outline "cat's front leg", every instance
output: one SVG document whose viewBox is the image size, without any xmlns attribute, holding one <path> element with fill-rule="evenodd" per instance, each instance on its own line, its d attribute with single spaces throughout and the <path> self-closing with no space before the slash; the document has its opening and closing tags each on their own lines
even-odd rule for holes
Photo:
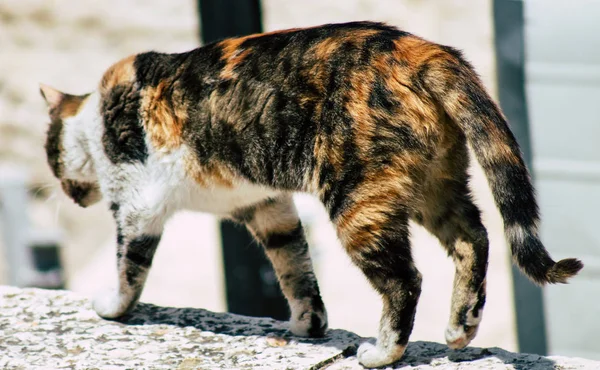
<svg viewBox="0 0 600 370">
<path fill-rule="evenodd" d="M 161 237 L 163 223 L 143 215 L 122 211 L 117 203 L 113 203 L 111 207 L 117 224 L 117 259 L 118 281 L 117 287 L 102 293 L 94 299 L 93 306 L 100 317 L 112 319 L 120 317 L 133 309 L 138 301 L 143 289 L 153 258 Z"/>
</svg>

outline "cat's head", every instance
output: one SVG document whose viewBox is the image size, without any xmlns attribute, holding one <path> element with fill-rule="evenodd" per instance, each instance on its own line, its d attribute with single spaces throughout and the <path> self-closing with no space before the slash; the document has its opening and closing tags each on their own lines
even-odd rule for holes
<svg viewBox="0 0 600 370">
<path fill-rule="evenodd" d="M 71 199 L 82 207 L 86 207 L 96 203 L 103 198 L 98 184 L 95 170 L 84 131 L 85 126 L 90 117 L 84 112 L 94 108 L 85 106 L 90 103 L 90 94 L 82 95 L 74 95 L 63 93 L 51 87 L 40 84 L 40 91 L 48 106 L 49 115 L 51 122 L 48 129 L 45 146 L 48 163 L 53 173 L 60 182 L 63 190 Z"/>
</svg>

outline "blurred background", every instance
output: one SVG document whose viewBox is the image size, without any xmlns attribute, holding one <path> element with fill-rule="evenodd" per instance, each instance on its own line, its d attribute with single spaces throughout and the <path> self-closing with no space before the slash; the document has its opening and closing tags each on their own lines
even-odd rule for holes
<svg viewBox="0 0 600 370">
<path fill-rule="evenodd" d="M 182 52 L 222 37 L 287 28 L 356 20 L 381 20 L 426 38 L 462 49 L 508 117 L 533 171 L 541 205 L 543 241 L 556 259 L 578 256 L 587 266 L 569 285 L 540 289 L 527 282 L 511 265 L 500 219 L 478 165 L 473 166 L 472 186 L 491 239 L 487 305 L 478 336 L 471 345 L 543 354 L 557 354 L 600 359 L 598 300 L 600 293 L 600 234 L 596 233 L 600 203 L 600 55 L 599 2 L 591 0 L 261 0 L 4 0 L 0 1 L 0 248 L 0 284 L 70 289 L 88 296 L 116 282 L 115 229 L 105 204 L 82 210 L 63 195 L 46 164 L 43 146 L 48 117 L 37 87 L 40 81 L 72 94 L 92 91 L 106 68 L 122 57 L 144 51 Z M 285 319 L 287 312 L 268 264 L 243 230 L 218 221 L 208 214 L 181 212 L 168 223 L 141 301 L 168 306 L 186 306 Z M 376 335 L 381 306 L 380 299 L 344 253 L 321 205 L 311 196 L 299 195 L 296 200 L 306 228 L 317 273 L 332 328 L 343 328 L 367 337 Z M 444 342 L 444 330 L 448 319 L 454 267 L 436 240 L 424 230 L 412 224 L 413 252 L 423 276 L 423 290 L 411 339 Z"/>
</svg>

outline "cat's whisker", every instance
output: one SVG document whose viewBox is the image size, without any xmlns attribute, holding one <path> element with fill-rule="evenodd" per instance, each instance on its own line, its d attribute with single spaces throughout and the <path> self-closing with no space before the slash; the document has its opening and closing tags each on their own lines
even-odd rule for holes
<svg viewBox="0 0 600 370">
<path fill-rule="evenodd" d="M 59 221 L 58 223 L 59 217 L 59 215 L 62 202 L 56 202 L 56 209 L 54 217 L 54 226 L 57 227 L 59 226 Z"/>
<path fill-rule="evenodd" d="M 51 188 L 55 188 L 56 186 L 56 184 L 52 183 L 47 183 L 49 184 L 39 185 L 41 186 L 37 186 L 36 185 L 37 189 L 32 195 L 34 198 L 38 196 L 40 192 Z"/>
<path fill-rule="evenodd" d="M 44 203 L 48 203 L 49 202 L 57 199 L 57 195 L 58 193 L 56 189 L 50 194 L 50 196 L 44 200 Z"/>
</svg>

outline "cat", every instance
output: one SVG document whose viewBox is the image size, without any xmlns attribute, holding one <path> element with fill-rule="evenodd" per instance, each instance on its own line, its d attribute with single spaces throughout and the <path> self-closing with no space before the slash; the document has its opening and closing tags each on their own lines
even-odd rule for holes
<svg viewBox="0 0 600 370">
<path fill-rule="evenodd" d="M 41 84 L 51 120 L 45 146 L 49 166 L 69 197 L 84 208 L 105 198 L 117 224 L 118 288 L 94 300 L 95 311 L 104 318 L 116 318 L 130 311 L 138 301 L 166 220 L 179 209 L 204 211 L 245 224 L 270 258 L 291 311 L 290 330 L 294 335 L 318 337 L 327 334 L 327 315 L 318 287 L 303 230 L 291 196 L 295 192 L 312 193 L 322 201 L 347 253 L 382 297 L 383 307 L 377 343 L 362 343 L 357 352 L 359 362 L 366 367 L 384 366 L 402 358 L 413 327 L 422 278 L 412 260 L 408 223 L 412 219 L 437 237 L 456 265 L 450 320 L 444 336 L 451 349 L 465 348 L 476 335 L 485 302 L 489 238 L 469 189 L 469 146 L 483 169 L 504 222 L 505 232 L 515 262 L 535 283 L 564 283 L 584 266 L 578 259 L 552 260 L 538 237 L 539 214 L 531 181 L 517 143 L 501 111 L 487 93 L 475 71 L 456 49 L 431 42 L 383 23 L 354 22 L 294 29 L 227 39 L 179 54 L 148 52 L 127 57 L 107 69 L 94 93 L 73 96 Z"/>
</svg>

